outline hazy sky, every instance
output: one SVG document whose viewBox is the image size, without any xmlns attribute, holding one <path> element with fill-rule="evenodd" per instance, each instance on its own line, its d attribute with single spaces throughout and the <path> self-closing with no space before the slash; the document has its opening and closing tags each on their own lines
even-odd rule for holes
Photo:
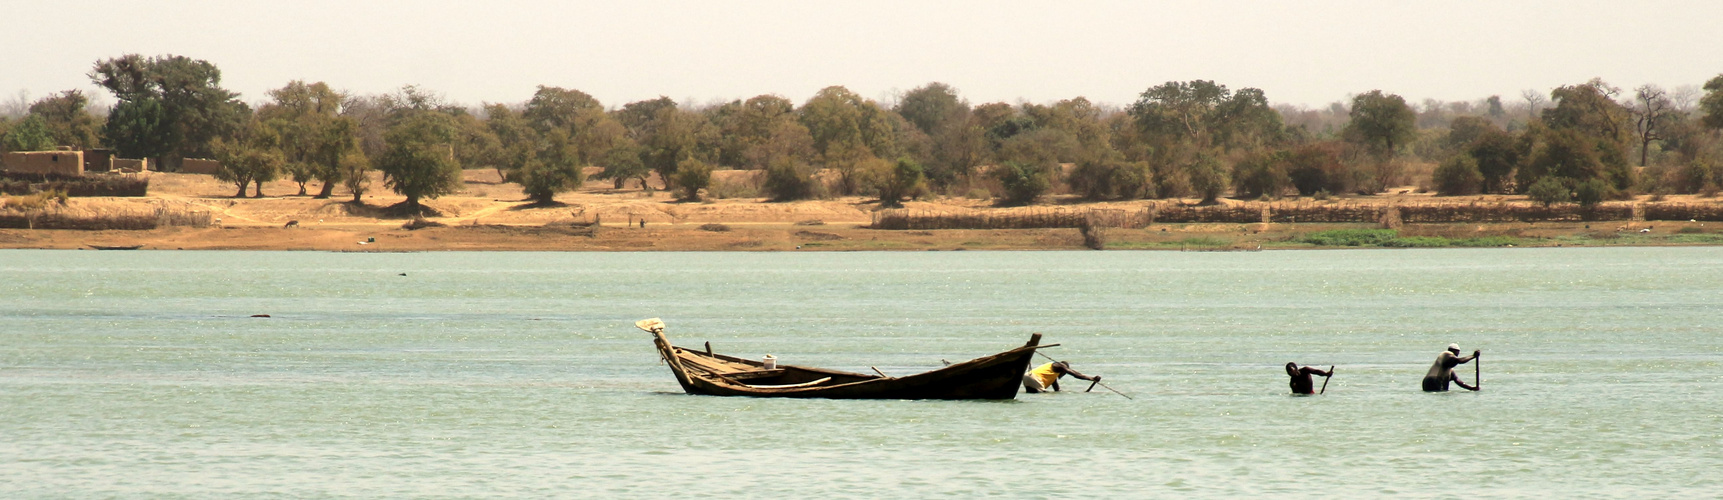
<svg viewBox="0 0 1723 500">
<path fill-rule="evenodd" d="M 1130 103 L 1145 88 L 1171 80 L 1210 79 L 1233 88 L 1261 87 L 1272 102 L 1318 106 L 1375 88 L 1399 94 L 1414 102 L 1427 98 L 1467 100 L 1576 83 L 1598 76 L 1619 87 L 1697 85 L 1723 71 L 1723 1 L 1413 1 L 963 2 L 670 2 L 623 0 L 608 2 L 522 1 L 156 1 L 0 0 L 0 99 L 79 88 L 112 102 L 85 77 L 96 60 L 129 53 L 182 55 L 214 62 L 223 72 L 223 85 L 253 103 L 292 79 L 319 80 L 356 93 L 378 93 L 414 83 L 466 104 L 525 101 L 540 84 L 580 89 L 611 106 L 662 95 L 701 102 L 773 93 L 801 102 L 826 85 L 844 85 L 864 96 L 881 98 L 934 81 L 950 83 L 971 101 L 1050 101 L 1077 96 L 1114 104 Z"/>
</svg>

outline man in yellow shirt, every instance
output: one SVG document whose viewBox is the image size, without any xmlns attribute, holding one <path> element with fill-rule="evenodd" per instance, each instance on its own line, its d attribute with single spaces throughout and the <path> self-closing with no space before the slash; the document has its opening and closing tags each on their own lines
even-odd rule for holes
<svg viewBox="0 0 1723 500">
<path fill-rule="evenodd" d="M 1068 363 L 1061 361 L 1043 364 L 1033 369 L 1024 375 L 1023 380 L 1024 386 L 1027 393 L 1039 393 L 1048 390 L 1059 391 L 1058 379 L 1067 374 L 1085 381 L 1101 381 L 1101 376 L 1090 377 L 1080 373 L 1071 368 Z"/>
</svg>

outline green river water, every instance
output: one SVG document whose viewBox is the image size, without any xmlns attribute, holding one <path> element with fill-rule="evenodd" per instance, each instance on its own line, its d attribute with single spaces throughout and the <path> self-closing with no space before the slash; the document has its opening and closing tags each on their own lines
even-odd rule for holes
<svg viewBox="0 0 1723 500">
<path fill-rule="evenodd" d="M 1669 248 L 1279 251 L 1250 253 L 1104 252 L 750 253 L 421 253 L 0 251 L 0 497 L 757 497 L 1227 497 L 1281 494 L 1296 497 L 1716 497 L 1723 478 L 1723 247 Z M 1056 356 L 1136 397 L 1132 401 L 1071 380 L 1064 393 L 1027 395 L 1003 402 L 779 400 L 684 396 L 634 320 L 662 316 L 672 341 L 750 357 L 773 353 L 784 363 L 903 375 L 1012 348 L 1040 331 Z M 1483 393 L 1423 394 L 1418 380 L 1449 342 L 1483 350 Z M 1283 363 L 1339 366 L 1324 397 L 1289 397 Z"/>
</svg>

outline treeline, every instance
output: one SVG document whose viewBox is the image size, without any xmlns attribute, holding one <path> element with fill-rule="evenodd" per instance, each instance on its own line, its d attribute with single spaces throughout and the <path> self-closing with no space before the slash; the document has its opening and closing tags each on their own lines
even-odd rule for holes
<svg viewBox="0 0 1723 500">
<path fill-rule="evenodd" d="M 1420 109 L 1394 94 L 1373 90 L 1320 110 L 1270 106 L 1264 91 L 1197 80 L 1152 86 L 1124 109 L 1101 106 L 1080 97 L 1048 104 L 970 103 L 947 84 L 929 83 L 882 104 L 837 85 L 799 104 L 774 94 L 700 106 L 662 98 L 609 106 L 578 90 L 542 86 L 525 102 L 464 108 L 412 85 L 386 95 L 348 95 L 322 83 L 288 82 L 254 110 L 220 85 L 220 72 L 212 63 L 183 57 L 128 55 L 97 62 L 89 76 L 118 100 L 106 119 L 87 113 L 87 98 L 78 91 L 61 92 L 31 104 L 23 118 L 0 119 L 0 146 L 12 151 L 105 145 L 124 157 L 148 157 L 171 171 L 185 158 L 216 158 L 238 194 L 278 178 L 321 185 L 315 196 L 327 197 L 342 184 L 358 199 L 368 188 L 366 170 L 381 170 L 387 188 L 406 196 L 410 207 L 458 188 L 461 169 L 493 168 L 539 203 L 586 183 L 585 166 L 603 167 L 594 180 L 645 186 L 653 173 L 685 200 L 700 197 L 720 169 L 757 170 L 762 196 L 781 201 L 844 195 L 878 196 L 885 207 L 928 194 L 997 198 L 1001 204 L 1033 204 L 1061 181 L 1089 200 L 1198 197 L 1208 204 L 1227 195 L 1247 199 L 1379 193 L 1392 186 L 1417 184 L 1445 195 L 1525 193 L 1540 201 L 1592 203 L 1632 194 L 1715 192 L 1723 182 L 1723 74 L 1697 89 L 1670 92 L 1648 84 L 1628 93 L 1597 80 L 1526 94 L 1511 104 L 1495 96 L 1472 103 L 1424 102 Z"/>
</svg>

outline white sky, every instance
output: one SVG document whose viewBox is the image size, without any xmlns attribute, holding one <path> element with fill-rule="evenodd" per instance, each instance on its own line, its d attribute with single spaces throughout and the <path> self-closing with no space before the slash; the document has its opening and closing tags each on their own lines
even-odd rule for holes
<svg viewBox="0 0 1723 500">
<path fill-rule="evenodd" d="M 85 77 L 96 60 L 129 53 L 182 55 L 214 62 L 223 72 L 223 85 L 253 103 L 292 79 L 319 80 L 356 93 L 388 92 L 405 84 L 418 84 L 463 104 L 525 101 L 539 84 L 580 89 L 611 106 L 662 95 L 701 102 L 774 93 L 801 102 L 826 85 L 844 85 L 864 96 L 880 98 L 936 80 L 954 85 L 970 102 L 1046 102 L 1078 96 L 1113 104 L 1128 104 L 1145 88 L 1171 80 L 1210 79 L 1233 88 L 1261 87 L 1272 102 L 1319 106 L 1376 88 L 1417 101 L 1424 99 L 1471 100 L 1497 93 L 1512 101 L 1522 89 L 1547 89 L 1599 77 L 1618 87 L 1698 85 L 1723 71 L 1723 1 L 1241 1 L 1033 2 L 877 1 L 856 3 L 743 1 L 674 2 L 621 0 L 606 2 L 524 1 L 170 1 L 0 0 L 0 99 L 27 91 L 31 98 L 78 87 L 106 102 L 113 99 Z"/>
</svg>

